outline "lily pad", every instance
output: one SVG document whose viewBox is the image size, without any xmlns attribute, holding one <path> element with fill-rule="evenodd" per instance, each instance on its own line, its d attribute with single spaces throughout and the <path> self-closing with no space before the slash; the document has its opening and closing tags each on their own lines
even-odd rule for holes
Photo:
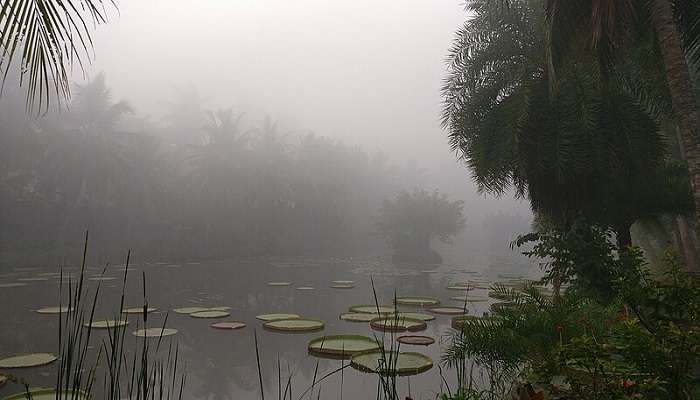
<svg viewBox="0 0 700 400">
<path fill-rule="evenodd" d="M 1 359 L 0 360 L 0 369 L 23 368 L 47 365 L 58 359 L 54 354 L 48 353 L 33 353 L 31 354 L 27 354 L 17 355 Z"/>
<path fill-rule="evenodd" d="M 353 284 L 334 284 L 330 286 L 330 287 L 334 289 L 352 289 L 356 286 Z"/>
<path fill-rule="evenodd" d="M 27 395 L 27 391 L 20 392 L 3 398 L 2 400 L 25 400 L 30 398 L 33 400 L 54 400 L 58 399 L 65 400 L 88 400 L 90 397 L 85 392 L 69 390 L 61 390 L 60 394 L 54 389 L 46 389 L 41 388 L 37 389 L 29 389 L 29 396 Z"/>
<path fill-rule="evenodd" d="M 430 370 L 433 366 L 433 361 L 428 357 L 420 353 L 408 352 L 379 352 L 363 353 L 353 356 L 351 360 L 351 366 L 359 371 L 384 375 L 390 375 L 407 376 L 416 375 Z"/>
<path fill-rule="evenodd" d="M 274 321 L 278 320 L 299 319 L 301 318 L 301 316 L 297 314 L 285 313 L 273 313 L 269 314 L 264 314 L 256 316 L 257 319 L 266 322 Z"/>
<path fill-rule="evenodd" d="M 435 343 L 435 339 L 431 337 L 427 336 L 419 335 L 405 335 L 403 336 L 399 336 L 396 340 L 402 344 L 413 345 L 428 346 Z"/>
<path fill-rule="evenodd" d="M 17 282 L 13 283 L 0 283 L 0 288 L 7 288 L 20 287 L 27 286 L 27 283 Z"/>
<path fill-rule="evenodd" d="M 302 291 L 312 291 L 316 289 L 314 287 L 306 286 L 300 286 L 302 287 L 298 287 L 295 289 Z"/>
<path fill-rule="evenodd" d="M 281 332 L 309 332 L 318 331 L 324 329 L 324 325 L 323 321 L 317 320 L 297 318 L 289 319 L 270 321 L 263 324 L 264 329 Z"/>
<path fill-rule="evenodd" d="M 145 329 L 141 329 L 136 331 L 132 333 L 134 336 L 148 338 L 157 338 L 169 336 L 174 335 L 178 333 L 178 329 L 164 328 L 149 328 Z"/>
<path fill-rule="evenodd" d="M 378 341 L 369 337 L 360 335 L 334 335 L 330 336 L 324 336 L 311 340 L 308 345 L 308 352 L 312 355 L 325 358 L 342 359 L 350 359 L 353 355 L 364 352 L 379 350 L 382 347 Z"/>
<path fill-rule="evenodd" d="M 69 311 L 69 308 L 66 306 L 62 306 L 60 307 L 57 306 L 53 307 L 47 307 L 36 310 L 34 311 L 40 314 L 58 314 L 65 313 Z"/>
<path fill-rule="evenodd" d="M 27 278 L 19 278 L 18 281 L 29 282 L 49 281 L 49 278 L 43 277 L 29 277 Z"/>
<path fill-rule="evenodd" d="M 331 282 L 331 283 L 335 285 L 354 285 L 356 282 L 352 280 L 335 280 Z"/>
<path fill-rule="evenodd" d="M 431 308 L 429 311 L 436 314 L 443 315 L 461 315 L 466 314 L 466 312 L 464 308 L 456 307 L 438 307 L 434 308 Z"/>
<path fill-rule="evenodd" d="M 210 308 L 202 307 L 183 307 L 181 308 L 177 308 L 173 310 L 176 313 L 181 314 L 185 314 L 189 315 L 193 313 L 204 311 L 208 311 L 209 309 Z"/>
<path fill-rule="evenodd" d="M 359 305 L 350 307 L 349 311 L 356 313 L 362 313 L 375 314 L 386 315 L 395 313 L 396 311 L 395 307 L 387 305 L 378 305 L 380 306 L 372 305 Z"/>
<path fill-rule="evenodd" d="M 233 308 L 232 307 L 226 306 L 216 306 L 214 307 L 210 307 L 205 310 L 207 311 L 229 311 Z"/>
<path fill-rule="evenodd" d="M 342 320 L 352 322 L 364 322 L 366 323 L 371 321 L 374 319 L 379 317 L 379 315 L 375 313 L 376 314 L 364 313 L 357 313 L 349 312 L 347 313 L 343 313 L 338 317 Z"/>
<path fill-rule="evenodd" d="M 230 312 L 224 311 L 215 310 L 207 309 L 209 310 L 195 312 L 190 314 L 191 317 L 198 318 L 222 318 L 230 316 Z"/>
<path fill-rule="evenodd" d="M 237 321 L 228 321 L 224 322 L 220 322 L 210 325 L 212 328 L 224 330 L 235 330 L 244 328 L 246 325 L 245 323 Z"/>
<path fill-rule="evenodd" d="M 129 324 L 129 322 L 125 320 L 101 320 L 99 321 L 94 321 L 90 323 L 88 322 L 84 323 L 84 327 L 89 327 L 95 329 L 111 329 L 117 327 L 121 327 L 125 326 Z"/>
<path fill-rule="evenodd" d="M 89 278 L 89 280 L 94 281 L 109 281 L 117 279 L 114 277 L 99 276 L 97 277 L 93 277 Z"/>
<path fill-rule="evenodd" d="M 396 314 L 400 318 L 411 318 L 420 320 L 425 321 L 430 321 L 435 320 L 435 316 L 429 314 L 413 312 L 400 312 Z"/>
<path fill-rule="evenodd" d="M 268 282 L 267 285 L 270 286 L 277 287 L 281 287 L 290 286 L 291 284 L 291 282 Z"/>
<path fill-rule="evenodd" d="M 458 301 L 463 303 L 467 302 L 468 303 L 476 303 L 485 302 L 489 300 L 487 298 L 471 296 L 454 296 L 450 298 L 450 299 L 454 301 Z"/>
<path fill-rule="evenodd" d="M 396 297 L 396 303 L 401 305 L 416 306 L 435 306 L 440 304 L 440 300 L 435 298 L 430 297 L 413 296 L 409 297 Z"/>
<path fill-rule="evenodd" d="M 127 308 L 122 310 L 122 313 L 127 314 L 143 314 L 145 308 L 141 307 L 134 307 L 132 308 Z M 146 310 L 147 314 L 152 312 L 157 311 L 157 309 L 152 307 L 148 307 Z"/>
<path fill-rule="evenodd" d="M 411 318 L 390 316 L 373 319 L 370 323 L 371 327 L 376 330 L 398 332 L 411 331 L 413 332 L 425 330 L 427 326 L 426 322 L 422 320 Z"/>
</svg>

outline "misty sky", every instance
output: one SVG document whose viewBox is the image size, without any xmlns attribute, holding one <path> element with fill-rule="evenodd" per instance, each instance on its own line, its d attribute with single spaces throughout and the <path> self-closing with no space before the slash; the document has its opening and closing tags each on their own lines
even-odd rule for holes
<svg viewBox="0 0 700 400">
<path fill-rule="evenodd" d="M 119 0 L 119 14 L 113 11 L 110 23 L 99 28 L 95 37 L 96 59 L 91 71 L 105 71 L 116 96 L 130 101 L 139 111 L 157 120 L 164 103 L 173 93 L 173 87 L 189 84 L 196 86 L 211 108 L 232 106 L 236 110 L 245 111 L 249 119 L 260 120 L 265 113 L 278 120 L 285 129 L 302 133 L 308 130 L 389 154 L 394 162 L 414 161 L 434 178 L 435 186 L 453 195 L 475 197 L 468 170 L 458 165 L 449 149 L 445 132 L 440 127 L 440 89 L 445 70 L 444 61 L 454 33 L 467 17 L 461 0 Z M 503 200 L 495 208 L 513 207 L 513 201 Z M 519 204 L 520 210 L 527 210 L 527 205 Z M 486 204 L 494 200 L 481 198 Z"/>
</svg>

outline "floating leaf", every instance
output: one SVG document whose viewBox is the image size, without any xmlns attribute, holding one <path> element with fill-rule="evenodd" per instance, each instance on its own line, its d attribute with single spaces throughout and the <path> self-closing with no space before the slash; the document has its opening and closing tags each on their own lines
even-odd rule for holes
<svg viewBox="0 0 700 400">
<path fill-rule="evenodd" d="M 127 314 L 143 314 L 145 308 L 141 307 L 133 307 L 131 308 L 127 308 L 122 310 L 122 313 Z M 146 310 L 147 314 L 152 312 L 157 311 L 157 309 L 152 307 L 148 307 Z"/>
<path fill-rule="evenodd" d="M 335 280 L 331 282 L 331 283 L 335 285 L 354 285 L 356 282 L 352 280 Z"/>
<path fill-rule="evenodd" d="M 334 335 L 330 336 L 325 336 L 314 339 L 309 342 L 308 347 L 309 354 L 320 357 L 338 359 L 347 359 L 358 353 L 377 350 L 381 348 L 380 343 L 376 340 L 366 336 L 358 335 Z"/>
<path fill-rule="evenodd" d="M 409 297 L 396 297 L 396 303 L 401 305 L 416 306 L 435 306 L 440 304 L 440 300 L 435 298 L 430 297 L 413 296 Z"/>
<path fill-rule="evenodd" d="M 211 325 L 210 325 L 212 328 L 224 330 L 235 330 L 244 328 L 246 325 L 245 323 L 237 321 L 227 321 L 225 322 L 218 322 Z"/>
<path fill-rule="evenodd" d="M 29 395 L 27 395 L 27 391 L 20 392 L 3 398 L 2 400 L 24 400 L 28 399 L 35 400 L 55 400 L 59 399 L 64 400 L 86 400 L 90 399 L 86 392 L 61 389 L 60 394 L 54 389 L 46 389 L 38 388 L 38 389 L 29 389 Z"/>
<path fill-rule="evenodd" d="M 374 319 L 370 323 L 370 325 L 374 330 L 399 332 L 410 331 L 421 331 L 426 329 L 427 325 L 425 321 L 411 318 L 398 318 L 394 316 L 388 316 Z"/>
<path fill-rule="evenodd" d="M 221 318 L 230 316 L 230 313 L 226 311 L 210 310 L 204 310 L 206 311 L 201 311 L 195 312 L 190 314 L 191 317 L 198 318 Z"/>
<path fill-rule="evenodd" d="M 435 320 L 435 316 L 429 314 L 413 312 L 400 312 L 394 315 L 398 316 L 400 318 L 411 318 L 420 320 L 425 321 L 430 321 Z"/>
<path fill-rule="evenodd" d="M 0 360 L 0 368 L 6 369 L 15 368 L 23 368 L 47 365 L 57 360 L 56 356 L 50 353 L 33 353 L 31 354 L 27 354 L 17 355 L 1 359 Z"/>
<path fill-rule="evenodd" d="M 264 314 L 256 316 L 257 319 L 266 322 L 279 320 L 296 319 L 301 318 L 301 316 L 297 314 L 285 313 L 272 313 L 270 314 Z"/>
<path fill-rule="evenodd" d="M 417 335 L 406 335 L 400 336 L 396 340 L 400 343 L 410 345 L 416 345 L 427 346 L 435 343 L 435 339 L 431 337 L 427 336 Z"/>
<path fill-rule="evenodd" d="M 441 315 L 461 315 L 466 314 L 466 310 L 464 308 L 454 307 L 435 307 L 437 308 L 433 308 L 429 309 L 430 312 Z"/>
<path fill-rule="evenodd" d="M 48 281 L 49 279 L 50 278 L 42 277 L 30 277 L 26 278 L 19 278 L 18 281 L 31 282 Z"/>
<path fill-rule="evenodd" d="M 47 307 L 36 310 L 34 311 L 40 314 L 58 314 L 65 313 L 69 311 L 69 308 L 66 306 L 62 306 L 60 307 L 57 306 L 53 307 Z"/>
<path fill-rule="evenodd" d="M 0 288 L 7 288 L 20 287 L 27 286 L 27 283 L 24 283 L 18 282 L 16 283 L 2 283 L 0 284 Z"/>
<path fill-rule="evenodd" d="M 454 296 L 450 298 L 450 299 L 454 301 L 458 301 L 464 303 L 472 303 L 485 302 L 489 300 L 487 298 L 471 296 Z"/>
<path fill-rule="evenodd" d="M 178 329 L 164 328 L 149 328 L 145 329 L 141 329 L 136 331 L 132 333 L 134 336 L 148 338 L 157 338 L 169 336 L 174 335 L 178 333 Z"/>
<path fill-rule="evenodd" d="M 351 366 L 356 369 L 363 372 L 376 373 L 383 375 L 397 376 L 407 376 L 416 375 L 430 370 L 433 366 L 433 361 L 428 357 L 420 353 L 406 352 L 385 352 L 379 351 L 370 353 L 363 353 L 353 356 L 351 360 Z"/>
<path fill-rule="evenodd" d="M 323 321 L 309 319 L 293 318 L 295 319 L 290 319 L 270 321 L 263 324 L 263 327 L 269 330 L 283 332 L 311 332 L 321 330 L 325 327 Z"/>
<path fill-rule="evenodd" d="M 97 277 L 93 277 L 89 278 L 89 280 L 94 281 L 109 281 L 117 279 L 114 277 L 99 276 Z"/>
<path fill-rule="evenodd" d="M 386 305 L 359 305 L 350 307 L 349 312 L 386 315 L 395 313 L 396 311 L 395 307 Z"/>
<path fill-rule="evenodd" d="M 363 313 L 354 313 L 350 312 L 348 313 L 343 313 L 338 317 L 342 320 L 352 322 L 364 322 L 366 323 L 371 321 L 374 319 L 379 317 L 379 314 Z"/>
<path fill-rule="evenodd" d="M 196 312 L 206 311 L 210 309 L 203 307 L 184 307 L 182 308 L 177 308 L 173 310 L 176 313 L 181 314 L 185 314 L 189 315 Z"/>
<path fill-rule="evenodd" d="M 298 287 L 295 289 L 302 291 L 310 291 L 315 290 L 315 288 L 308 286 L 300 286 L 302 287 Z"/>
<path fill-rule="evenodd" d="M 334 284 L 330 286 L 330 287 L 334 289 L 352 289 L 356 286 L 352 284 Z"/>
<path fill-rule="evenodd" d="M 267 285 L 270 286 L 277 287 L 281 287 L 290 286 L 291 284 L 291 282 L 268 282 Z"/>
<path fill-rule="evenodd" d="M 125 326 L 129 324 L 129 322 L 125 320 L 102 320 L 98 321 L 94 321 L 90 323 L 85 323 L 84 326 L 89 327 L 95 329 L 111 329 L 117 327 L 121 327 Z"/>
</svg>

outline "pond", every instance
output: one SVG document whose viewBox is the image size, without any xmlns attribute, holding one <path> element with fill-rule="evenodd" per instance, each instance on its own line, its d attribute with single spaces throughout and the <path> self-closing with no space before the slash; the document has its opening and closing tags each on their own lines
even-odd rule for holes
<svg viewBox="0 0 700 400">
<path fill-rule="evenodd" d="M 374 303 L 372 278 L 380 304 L 392 304 L 395 297 L 415 296 L 440 299 L 443 307 L 460 306 L 459 302 L 449 298 L 464 294 L 447 287 L 470 280 L 488 281 L 479 267 L 453 266 L 401 268 L 375 260 L 296 260 L 209 262 L 176 264 L 139 262 L 129 271 L 124 308 L 143 306 L 143 273 L 145 273 L 148 305 L 157 309 L 149 314 L 148 327 L 161 328 L 167 312 L 167 328 L 178 329 L 177 334 L 162 338 L 164 344 L 178 343 L 179 359 L 187 375 L 184 399 L 260 399 L 254 333 L 257 333 L 266 398 L 277 398 L 279 359 L 284 387 L 291 370 L 293 398 L 297 398 L 314 380 L 340 367 L 343 361 L 315 357 L 308 354 L 307 346 L 310 341 L 324 335 L 343 335 L 352 334 L 382 337 L 382 332 L 372 329 L 370 323 L 339 319 L 351 306 Z M 56 268 L 7 269 L 0 272 L 0 358 L 13 354 L 37 352 L 57 353 L 58 317 L 53 314 L 40 314 L 34 310 L 58 305 L 59 287 Z M 427 346 L 413 345 L 411 339 L 401 346 L 401 351 L 419 352 L 432 359 L 436 366 L 418 375 L 400 378 L 400 389 L 405 396 L 410 389 L 413 399 L 434 399 L 443 384 L 437 367 L 452 317 L 449 312 L 435 314 L 424 330 L 404 334 L 430 336 L 436 343 Z M 86 270 L 88 286 L 92 291 L 99 285 L 101 290 L 94 320 L 114 318 L 122 292 L 123 268 L 109 265 L 102 276 L 102 267 L 93 266 Z M 344 398 L 355 399 L 376 397 L 377 376 L 347 368 L 320 383 L 323 398 Z M 323 329 L 308 333 L 281 333 L 262 328 L 262 322 L 256 316 L 270 313 L 294 313 L 306 318 L 323 321 Z M 55 381 L 56 363 L 47 366 L 12 370 L 13 375 L 26 379 L 32 386 L 51 387 Z M 219 318 L 196 318 L 171 311 L 183 307 L 230 307 L 230 316 Z M 400 311 L 431 314 L 427 309 L 434 306 L 428 298 L 399 304 Z M 469 313 L 480 315 L 496 300 L 468 303 Z M 239 320 L 247 325 L 239 329 L 213 329 L 210 324 Z M 93 330 L 94 353 L 108 334 L 103 330 Z M 0 390 L 0 399 L 19 390 L 18 385 L 9 385 Z M 141 328 L 137 315 L 130 317 L 129 333 Z M 486 299 L 486 287 L 469 292 Z M 446 380 L 454 386 L 454 372 L 445 370 Z M 129 335 L 126 339 L 134 345 L 143 339 Z"/>
</svg>

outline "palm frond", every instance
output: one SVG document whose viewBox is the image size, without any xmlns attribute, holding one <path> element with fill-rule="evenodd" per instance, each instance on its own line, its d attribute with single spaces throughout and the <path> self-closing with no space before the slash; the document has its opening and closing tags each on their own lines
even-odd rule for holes
<svg viewBox="0 0 700 400">
<path fill-rule="evenodd" d="M 8 76 L 11 71 L 18 70 L 20 86 L 26 86 L 27 95 L 26 106 L 29 111 L 47 111 L 53 97 L 59 104 L 70 97 L 70 72 L 75 64 L 84 72 L 84 65 L 90 62 L 93 45 L 91 35 L 91 29 L 107 20 L 105 4 L 109 2 L 116 7 L 114 0 L 5 0 L 0 9 L 0 71 L 2 78 L 0 89 L 4 88 Z"/>
</svg>

